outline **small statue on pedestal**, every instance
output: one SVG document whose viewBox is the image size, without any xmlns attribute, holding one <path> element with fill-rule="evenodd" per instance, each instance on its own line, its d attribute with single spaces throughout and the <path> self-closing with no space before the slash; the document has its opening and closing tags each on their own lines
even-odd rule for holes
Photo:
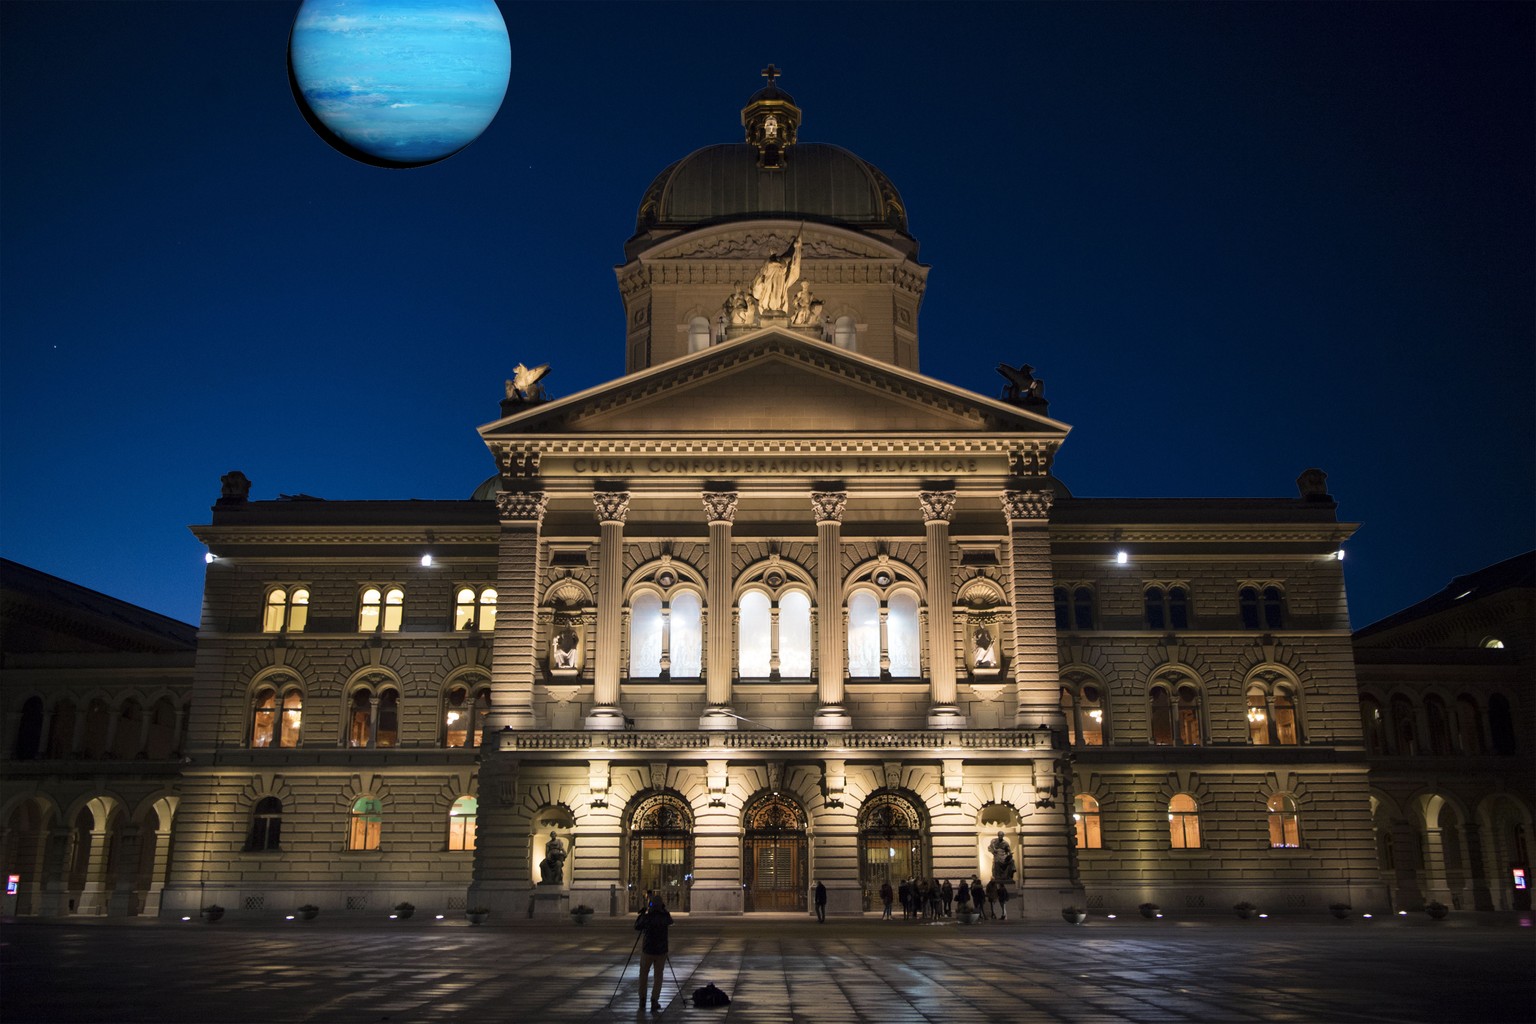
<svg viewBox="0 0 1536 1024">
<path fill-rule="evenodd" d="M 555 831 L 551 830 L 545 849 L 545 857 L 540 861 L 541 885 L 561 885 L 564 881 L 564 873 L 563 866 L 567 855 L 564 844 L 558 837 Z"/>
</svg>

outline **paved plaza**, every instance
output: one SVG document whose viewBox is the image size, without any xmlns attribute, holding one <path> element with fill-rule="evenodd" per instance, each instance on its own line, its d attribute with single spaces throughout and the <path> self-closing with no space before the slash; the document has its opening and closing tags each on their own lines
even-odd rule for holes
<svg viewBox="0 0 1536 1024">
<path fill-rule="evenodd" d="M 1528 1022 L 1536 1020 L 1536 932 L 1530 915 L 1465 915 L 1434 923 L 1422 915 L 1372 920 L 1291 919 L 1091 920 L 1081 928 L 1043 919 L 971 925 L 835 920 L 821 926 L 799 916 L 721 920 L 678 917 L 672 929 L 675 975 L 667 973 L 659 1021 L 804 1022 L 1240 1022 Z M 0 1020 L 7 1022 L 326 1022 L 368 1024 L 444 1021 L 610 1021 L 638 1019 L 634 960 L 613 996 L 636 936 L 627 919 L 598 919 L 584 929 L 565 923 L 470 927 L 461 920 L 376 921 L 323 916 L 317 921 L 6 921 L 0 934 Z M 726 1009 L 695 1009 L 683 996 L 712 981 L 734 998 Z"/>
</svg>

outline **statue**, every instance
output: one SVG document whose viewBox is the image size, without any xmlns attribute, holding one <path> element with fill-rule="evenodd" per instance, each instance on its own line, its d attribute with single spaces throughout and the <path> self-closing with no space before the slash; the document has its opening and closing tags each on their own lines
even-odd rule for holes
<svg viewBox="0 0 1536 1024">
<path fill-rule="evenodd" d="M 555 638 L 552 648 L 552 663 L 554 668 L 576 668 L 576 651 L 579 639 L 573 630 L 565 628 Z"/>
<path fill-rule="evenodd" d="M 995 880 L 1006 881 L 1012 881 L 1016 873 L 1016 868 L 1013 854 L 1003 831 L 999 830 L 994 840 L 989 844 L 988 849 L 992 859 L 991 877 Z"/>
<path fill-rule="evenodd" d="M 1033 376 L 1033 367 L 1028 364 L 1021 364 L 1017 369 L 1006 364 L 999 364 L 996 370 L 1010 382 L 1004 388 L 1003 398 L 1007 401 L 1018 404 L 1034 404 L 1044 402 L 1043 391 L 1043 382 Z"/>
<path fill-rule="evenodd" d="M 555 831 L 551 830 L 545 849 L 545 856 L 540 863 L 541 885 L 563 885 L 564 877 L 563 865 L 566 858 L 566 851 L 563 843 L 558 837 Z"/>
<path fill-rule="evenodd" d="M 994 643 L 989 631 L 984 627 L 978 629 L 974 636 L 973 661 L 974 666 L 978 668 L 997 668 L 997 661 Z"/>
<path fill-rule="evenodd" d="M 809 284 L 802 281 L 799 292 L 794 297 L 791 318 L 791 325 L 799 327 L 806 326 L 817 326 L 819 322 L 818 314 L 821 303 L 812 297 Z"/>
<path fill-rule="evenodd" d="M 549 373 L 550 367 L 548 363 L 531 369 L 520 363 L 514 367 L 514 378 L 505 382 L 506 395 L 507 399 L 519 399 L 525 401 L 543 401 L 546 397 L 541 381 Z"/>
<path fill-rule="evenodd" d="M 799 280 L 802 242 L 798 233 L 785 251 L 779 254 L 771 255 L 766 259 L 752 283 L 751 291 L 762 314 L 786 314 L 789 310 L 789 289 Z"/>
<path fill-rule="evenodd" d="M 741 282 L 736 281 L 733 292 L 724 303 L 724 321 L 731 326 L 752 326 L 755 322 L 753 306 L 754 301 Z"/>
</svg>

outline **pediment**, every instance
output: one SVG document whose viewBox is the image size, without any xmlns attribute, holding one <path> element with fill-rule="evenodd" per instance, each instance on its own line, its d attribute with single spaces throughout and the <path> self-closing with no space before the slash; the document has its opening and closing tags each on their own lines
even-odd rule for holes
<svg viewBox="0 0 1536 1024">
<path fill-rule="evenodd" d="M 939 435 L 1004 433 L 1060 440 L 1070 428 L 1056 420 L 784 330 L 769 328 L 563 399 L 538 405 L 481 428 L 485 440 L 530 435 L 605 435 L 625 438 L 668 436 L 690 438 L 742 436 Z"/>
<path fill-rule="evenodd" d="M 804 259 L 905 259 L 902 252 L 860 233 L 823 225 L 798 225 L 787 222 L 767 222 L 744 225 L 715 226 L 687 233 L 657 244 L 642 254 L 647 261 L 664 259 L 709 260 L 723 259 L 760 261 L 770 254 L 782 252 L 799 234 L 802 238 Z"/>
</svg>

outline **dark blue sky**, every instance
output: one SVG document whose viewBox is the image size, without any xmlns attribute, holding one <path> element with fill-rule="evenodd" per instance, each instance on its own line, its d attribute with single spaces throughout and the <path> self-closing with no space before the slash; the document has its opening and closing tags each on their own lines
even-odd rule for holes
<svg viewBox="0 0 1536 1024">
<path fill-rule="evenodd" d="M 991 396 L 1001 389 L 996 363 L 1029 361 L 1046 382 L 1052 415 L 1074 425 L 1056 472 L 1081 496 L 1290 496 L 1302 468 L 1323 467 L 1344 519 L 1363 523 L 1345 561 L 1355 626 L 1364 625 L 1437 590 L 1452 578 L 1536 545 L 1536 46 L 1536 4 L 502 4 L 512 37 L 512 83 L 499 116 L 479 142 L 440 164 L 405 172 L 361 165 L 332 152 L 305 124 L 288 89 L 285 46 L 297 3 L 6 3 L 0 13 L 0 554 L 190 622 L 199 616 L 203 550 L 185 527 L 207 520 L 223 472 L 244 470 L 258 499 L 299 492 L 330 498 L 462 498 L 495 469 L 474 428 L 492 419 L 512 364 L 551 362 L 550 392 L 565 395 L 623 373 L 623 320 L 613 273 L 645 187 L 662 167 L 699 146 L 740 139 L 739 110 L 772 60 L 805 113 L 801 139 L 842 144 L 882 167 L 902 193 L 931 275 L 920 324 L 923 372 Z"/>
</svg>

